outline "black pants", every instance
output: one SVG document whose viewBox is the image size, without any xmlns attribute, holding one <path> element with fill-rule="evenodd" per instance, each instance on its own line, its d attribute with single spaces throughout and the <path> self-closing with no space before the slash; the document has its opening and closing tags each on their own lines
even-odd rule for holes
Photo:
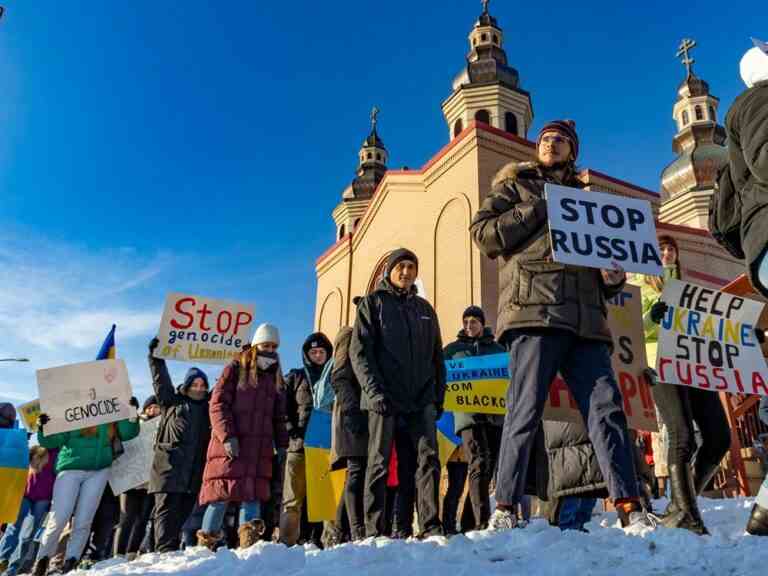
<svg viewBox="0 0 768 576">
<path fill-rule="evenodd" d="M 120 495 L 120 520 L 115 538 L 115 555 L 123 555 L 130 553 L 138 553 L 146 532 L 147 527 L 154 505 L 154 498 L 148 494 L 146 489 L 134 489 Z"/>
<path fill-rule="evenodd" d="M 195 494 L 179 493 L 157 493 L 153 495 L 155 500 L 154 513 L 155 552 L 162 553 L 176 551 L 180 548 L 181 529 L 194 507 L 197 499 Z"/>
<path fill-rule="evenodd" d="M 668 431 L 668 464 L 688 465 L 693 462 L 694 479 L 698 482 L 714 467 L 718 465 L 729 449 L 731 441 L 730 429 L 719 395 L 714 392 L 683 386 L 661 383 L 652 388 L 653 397 Z M 701 444 L 698 450 L 694 432 L 694 421 L 701 433 Z M 696 486 L 700 491 L 704 486 Z"/>
<path fill-rule="evenodd" d="M 353 540 L 359 540 L 366 537 L 364 506 L 365 474 L 367 463 L 367 457 L 352 457 L 347 459 L 347 473 L 343 497 L 344 510 L 348 520 L 350 535 Z M 337 522 L 340 528 L 343 524 L 343 518 L 337 518 Z"/>
<path fill-rule="evenodd" d="M 451 461 L 446 464 L 448 478 L 446 494 L 443 499 L 442 510 L 442 524 L 446 535 L 455 534 L 457 530 L 457 518 L 459 502 L 463 493 L 466 482 L 469 467 L 467 463 L 463 462 Z M 475 521 L 469 497 L 464 502 L 460 519 L 461 532 L 472 531 L 475 527 Z"/>
<path fill-rule="evenodd" d="M 462 442 L 468 461 L 469 487 L 469 495 L 475 520 L 475 529 L 485 529 L 490 518 L 490 503 L 489 494 L 490 484 L 496 469 L 501 443 L 502 428 L 488 424 L 480 424 L 463 430 L 461 434 Z"/>
<path fill-rule="evenodd" d="M 386 484 L 393 439 L 396 445 L 398 460 L 399 494 L 398 515 L 408 507 L 413 508 L 413 496 L 408 493 L 406 480 L 409 474 L 415 479 L 416 500 L 422 533 L 433 533 L 442 531 L 439 516 L 439 484 L 440 466 L 438 452 L 435 417 L 435 408 L 431 405 L 419 412 L 384 417 L 373 412 L 369 413 L 369 444 L 364 503 L 366 531 L 368 536 L 385 535 Z"/>
</svg>

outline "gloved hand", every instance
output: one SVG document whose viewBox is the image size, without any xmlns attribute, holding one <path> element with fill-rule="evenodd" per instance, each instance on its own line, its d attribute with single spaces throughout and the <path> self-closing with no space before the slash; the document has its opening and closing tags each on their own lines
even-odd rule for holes
<svg viewBox="0 0 768 576">
<path fill-rule="evenodd" d="M 391 411 L 389 403 L 384 397 L 379 397 L 372 401 L 371 411 L 382 416 L 387 416 L 391 415 Z"/>
<path fill-rule="evenodd" d="M 138 399 L 134 396 L 132 396 L 129 402 L 129 405 L 139 410 L 140 406 Z"/>
<path fill-rule="evenodd" d="M 650 318 L 652 322 L 656 324 L 660 324 L 662 320 L 668 309 L 668 305 L 662 301 L 658 301 L 654 304 L 653 304 L 650 310 Z"/>
<path fill-rule="evenodd" d="M 234 460 L 238 458 L 240 452 L 239 445 L 239 441 L 237 437 L 231 437 L 224 441 L 223 446 L 227 456 L 230 460 Z"/>
<path fill-rule="evenodd" d="M 44 413 L 40 413 L 38 417 L 38 429 L 39 431 L 43 431 L 43 427 L 50 421 L 50 417 L 46 414 Z"/>
<path fill-rule="evenodd" d="M 436 421 L 440 420 L 442 416 L 444 413 L 444 408 L 442 404 L 435 404 L 435 408 L 436 412 L 435 419 Z"/>
<path fill-rule="evenodd" d="M 643 370 L 643 374 L 649 386 L 655 386 L 658 382 L 658 375 L 655 369 L 650 367 L 648 367 Z"/>
<path fill-rule="evenodd" d="M 368 432 L 368 420 L 367 415 L 359 411 L 344 415 L 344 427 L 347 432 L 355 436 L 361 436 Z"/>
<path fill-rule="evenodd" d="M 148 348 L 149 346 L 149 350 L 152 354 L 159 344 L 159 339 L 158 337 L 154 337 L 150 342 Z"/>
</svg>

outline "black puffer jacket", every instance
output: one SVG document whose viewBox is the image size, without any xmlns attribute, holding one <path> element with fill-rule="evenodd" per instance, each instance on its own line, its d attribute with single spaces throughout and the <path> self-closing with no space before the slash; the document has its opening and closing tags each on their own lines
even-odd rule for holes
<svg viewBox="0 0 768 576">
<path fill-rule="evenodd" d="M 327 354 L 326 362 L 330 361 L 333 353 L 333 347 L 329 339 L 323 334 L 318 332 L 310 335 L 305 341 L 302 347 L 303 368 L 291 370 L 285 378 L 285 391 L 286 413 L 287 418 L 286 429 L 289 435 L 289 452 L 303 452 L 304 446 L 304 439 L 314 405 L 313 392 L 314 386 L 320 378 L 325 365 L 319 366 L 311 362 L 308 355 L 309 350 L 316 344 L 326 350 Z"/>
<path fill-rule="evenodd" d="M 496 342 L 490 328 L 485 327 L 482 335 L 477 338 L 470 338 L 463 329 L 458 333 L 457 340 L 448 345 L 444 350 L 445 361 L 469 357 L 502 354 L 507 351 Z M 472 426 L 483 424 L 489 424 L 501 427 L 504 422 L 504 416 L 461 412 L 454 412 L 455 433 L 459 435 L 462 431 Z"/>
<path fill-rule="evenodd" d="M 211 429 L 209 414 L 209 399 L 193 400 L 184 393 L 197 376 L 208 382 L 206 374 L 197 368 L 191 368 L 187 373 L 183 382 L 178 388 L 174 389 L 164 360 L 153 357 L 150 352 L 149 361 L 157 403 L 161 408 L 161 418 L 155 442 L 155 451 L 149 485 L 149 493 L 180 493 L 197 494 L 201 486 L 206 453 L 210 439 Z"/>
<path fill-rule="evenodd" d="M 768 245 L 768 166 L 768 80 L 759 82 L 736 98 L 728 112 L 726 119 L 730 172 L 736 191 L 740 193 L 742 202 L 742 245 L 749 274 L 753 284 L 758 271 L 760 256 Z"/>
<path fill-rule="evenodd" d="M 430 303 L 417 295 L 415 287 L 407 294 L 403 294 L 393 287 L 388 280 L 384 278 L 375 292 L 362 299 L 358 306 L 350 351 L 354 371 L 362 388 L 361 406 L 362 410 L 369 410 L 376 399 L 386 398 L 396 413 L 412 413 L 421 411 L 432 403 L 441 408 L 444 400 L 446 372 L 444 364 L 440 328 L 436 313 Z"/>
<path fill-rule="evenodd" d="M 483 253 L 493 259 L 502 258 L 499 276 L 500 288 L 497 328 L 499 341 L 507 330 L 519 328 L 548 327 L 568 330 L 583 338 L 611 342 L 611 334 L 608 326 L 606 300 L 621 291 L 623 284 L 607 287 L 599 270 L 584 267 L 560 264 L 553 261 L 544 191 L 545 183 L 552 183 L 579 188 L 584 185 L 572 175 L 560 180 L 534 162 L 508 164 L 494 179 L 491 192 L 473 219 L 471 229 L 474 240 Z"/>
<path fill-rule="evenodd" d="M 353 370 L 349 355 L 349 351 L 352 335 L 352 328 L 344 327 L 337 336 L 334 345 L 334 364 L 331 381 L 336 394 L 333 412 L 333 431 L 332 454 L 334 458 L 332 467 L 337 468 L 345 466 L 347 458 L 362 457 L 367 456 L 368 442 L 368 434 L 367 429 L 364 425 L 358 434 L 350 432 L 347 422 L 352 419 L 357 419 L 362 425 L 367 421 L 367 414 L 360 409 L 361 389 Z"/>
</svg>

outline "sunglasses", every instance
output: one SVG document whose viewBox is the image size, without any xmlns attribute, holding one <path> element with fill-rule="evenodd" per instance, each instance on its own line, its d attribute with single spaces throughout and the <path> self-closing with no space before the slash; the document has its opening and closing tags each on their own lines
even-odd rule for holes
<svg viewBox="0 0 768 576">
<path fill-rule="evenodd" d="M 541 138 L 541 142 L 549 144 L 564 144 L 570 141 L 568 138 L 558 135 L 546 135 Z"/>
</svg>

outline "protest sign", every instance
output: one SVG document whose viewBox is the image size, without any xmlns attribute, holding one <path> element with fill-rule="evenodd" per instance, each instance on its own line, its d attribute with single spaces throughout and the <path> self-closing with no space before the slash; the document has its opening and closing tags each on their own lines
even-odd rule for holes
<svg viewBox="0 0 768 576">
<path fill-rule="evenodd" d="M 657 431 L 655 409 L 650 389 L 642 375 L 646 364 L 642 322 L 642 307 L 639 287 L 626 285 L 622 292 L 608 302 L 608 319 L 614 341 L 612 363 L 623 401 L 623 407 L 630 427 L 639 430 Z M 447 361 L 447 391 L 445 401 L 445 410 L 495 414 L 506 414 L 506 394 L 509 383 L 508 354 L 491 355 Z M 551 385 L 544 413 L 545 420 L 572 421 L 581 421 L 581 415 L 565 381 L 559 375 Z"/>
<path fill-rule="evenodd" d="M 666 283 L 661 299 L 669 306 L 660 324 L 657 369 L 660 381 L 671 384 L 685 385 L 715 392 L 724 391 L 735 393 L 768 395 L 768 369 L 754 331 L 764 305 L 756 301 L 677 280 L 670 280 Z"/>
<path fill-rule="evenodd" d="M 215 364 L 226 364 L 241 352 L 243 346 L 250 343 L 254 317 L 254 306 L 178 293 L 172 293 L 167 296 L 158 336 L 160 342 L 154 353 L 155 357 Z"/>
<path fill-rule="evenodd" d="M 12 524 L 16 522 L 26 486 L 29 461 L 29 450 L 26 432 L 18 429 L 0 429 L 0 487 L 0 524 Z"/>
<path fill-rule="evenodd" d="M 132 393 L 125 364 L 122 359 L 109 359 L 38 370 L 37 375 L 41 411 L 49 416 L 50 420 L 45 427 L 45 435 L 75 430 L 135 417 L 137 411 L 129 405 Z"/>
<path fill-rule="evenodd" d="M 40 412 L 40 404 L 39 400 L 35 400 L 21 405 L 17 407 L 17 410 L 27 431 L 31 433 L 37 432 L 38 424 L 38 419 Z"/>
<path fill-rule="evenodd" d="M 115 460 L 110 469 L 109 482 L 113 492 L 116 496 L 131 489 L 136 488 L 149 481 L 154 455 L 154 442 L 161 418 L 157 417 L 147 421 L 142 421 L 139 436 L 123 443 L 124 453 Z"/>
<path fill-rule="evenodd" d="M 546 183 L 545 188 L 551 242 L 554 260 L 561 263 L 605 269 L 611 269 L 618 265 L 626 271 L 654 275 L 662 275 L 662 267 L 654 220 L 650 202 L 611 194 L 585 191 Z"/>
</svg>

